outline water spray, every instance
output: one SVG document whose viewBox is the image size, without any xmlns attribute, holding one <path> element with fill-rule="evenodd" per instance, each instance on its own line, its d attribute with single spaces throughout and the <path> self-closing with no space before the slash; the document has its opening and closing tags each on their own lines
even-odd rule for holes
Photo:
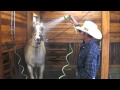
<svg viewBox="0 0 120 90">
<path fill-rule="evenodd" d="M 64 69 L 70 65 L 69 61 L 68 60 L 68 56 L 69 56 L 73 53 L 73 49 L 71 45 L 71 43 L 75 38 L 77 35 L 78 34 L 76 34 L 76 36 L 72 38 L 72 39 L 69 44 L 69 46 L 71 50 L 71 52 L 69 52 L 66 56 L 66 58 L 67 64 L 63 66 L 62 71 L 63 75 L 62 75 L 58 78 L 60 79 L 66 76 L 65 71 L 64 73 Z M 74 29 L 75 27 L 75 23 L 74 25 L 75 21 L 75 20 L 72 19 L 70 15 L 67 15 L 63 17 L 65 18 L 63 19 L 71 21 L 73 23 Z M 76 33 L 78 33 L 77 32 L 75 28 Z"/>
<path fill-rule="evenodd" d="M 75 21 L 77 20 L 73 20 L 75 19 L 70 16 L 70 15 L 66 15 L 54 21 L 55 23 L 57 21 L 57 25 L 59 23 L 64 20 L 68 20 L 72 22 L 74 29 L 76 25 L 77 26 L 81 26 Z M 71 45 L 72 44 L 70 43 L 69 43 L 71 51 L 71 52 L 66 55 L 66 58 L 67 64 L 63 66 L 62 70 L 63 74 L 63 75 L 60 76 L 59 79 L 64 78 L 62 77 L 66 76 L 66 75 L 64 71 L 65 67 L 66 67 L 70 65 L 68 61 L 68 56 L 73 53 L 73 50 Z M 73 26 L 68 27 L 66 30 L 65 30 L 58 34 L 49 39 L 50 40 L 51 40 L 58 36 L 62 34 L 70 28 Z M 77 30 L 75 28 L 76 34 L 74 38 L 73 39 L 72 37 L 71 43 L 73 41 L 72 40 L 73 40 L 76 38 L 77 34 Z M 90 13 L 90 11 L 83 16 L 83 17 L 78 20 L 79 21 L 83 18 L 89 13 Z M 46 24 L 46 26 L 47 26 L 51 25 L 50 23 L 54 22 L 53 21 Z M 48 39 L 46 39 L 46 42 L 48 42 Z M 52 26 L 55 26 L 56 24 L 54 25 L 52 24 Z M 58 21 L 59 19 L 59 22 Z"/>
<path fill-rule="evenodd" d="M 75 19 L 70 16 L 72 15 L 65 15 L 64 18 L 66 20 L 72 21 L 70 22 L 72 23 L 76 33 L 77 33 L 77 31 L 75 27 L 78 26 L 78 24 Z M 79 25 L 79 26 L 80 26 L 81 25 Z"/>
</svg>

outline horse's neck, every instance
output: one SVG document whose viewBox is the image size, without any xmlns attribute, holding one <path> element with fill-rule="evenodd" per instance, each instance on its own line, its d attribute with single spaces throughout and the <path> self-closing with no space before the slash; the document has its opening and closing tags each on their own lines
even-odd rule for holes
<svg viewBox="0 0 120 90">
<path fill-rule="evenodd" d="M 44 41 L 42 40 L 39 46 L 40 49 L 41 47 L 43 51 L 46 55 L 46 50 Z M 35 42 L 33 38 L 28 41 L 28 46 L 36 47 L 35 46 Z"/>
</svg>

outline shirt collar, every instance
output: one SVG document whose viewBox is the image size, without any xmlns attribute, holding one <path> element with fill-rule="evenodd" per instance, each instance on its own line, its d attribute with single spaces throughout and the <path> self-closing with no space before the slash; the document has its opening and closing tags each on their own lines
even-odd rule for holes
<svg viewBox="0 0 120 90">
<path fill-rule="evenodd" d="M 84 40 L 81 46 L 83 47 L 84 46 L 85 47 L 87 45 L 92 44 L 96 41 L 93 39 L 92 39 L 87 43 L 84 42 Z"/>
</svg>

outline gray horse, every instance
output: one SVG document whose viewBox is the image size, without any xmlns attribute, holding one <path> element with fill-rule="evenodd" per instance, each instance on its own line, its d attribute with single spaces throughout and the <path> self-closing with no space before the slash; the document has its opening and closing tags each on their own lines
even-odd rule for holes
<svg viewBox="0 0 120 90">
<path fill-rule="evenodd" d="M 44 27 L 43 28 L 43 23 L 35 23 L 33 26 L 34 30 L 33 28 L 34 31 L 32 37 L 33 38 L 29 40 L 26 46 L 24 51 L 25 59 L 25 60 L 27 64 L 28 69 L 30 74 L 30 78 L 33 79 L 43 79 L 43 76 L 45 64 L 45 59 L 46 51 L 44 41 L 43 35 L 43 31 Z"/>
</svg>

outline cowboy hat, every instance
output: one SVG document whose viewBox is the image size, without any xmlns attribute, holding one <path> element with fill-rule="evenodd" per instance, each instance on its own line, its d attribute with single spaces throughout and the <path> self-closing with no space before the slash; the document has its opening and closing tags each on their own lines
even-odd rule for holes
<svg viewBox="0 0 120 90">
<path fill-rule="evenodd" d="M 100 31 L 95 23 L 91 21 L 85 21 L 83 25 L 84 26 L 79 27 L 81 26 L 78 26 L 74 27 L 78 30 L 80 30 L 90 35 L 94 38 L 97 39 L 101 39 L 102 37 L 102 35 Z"/>
</svg>

